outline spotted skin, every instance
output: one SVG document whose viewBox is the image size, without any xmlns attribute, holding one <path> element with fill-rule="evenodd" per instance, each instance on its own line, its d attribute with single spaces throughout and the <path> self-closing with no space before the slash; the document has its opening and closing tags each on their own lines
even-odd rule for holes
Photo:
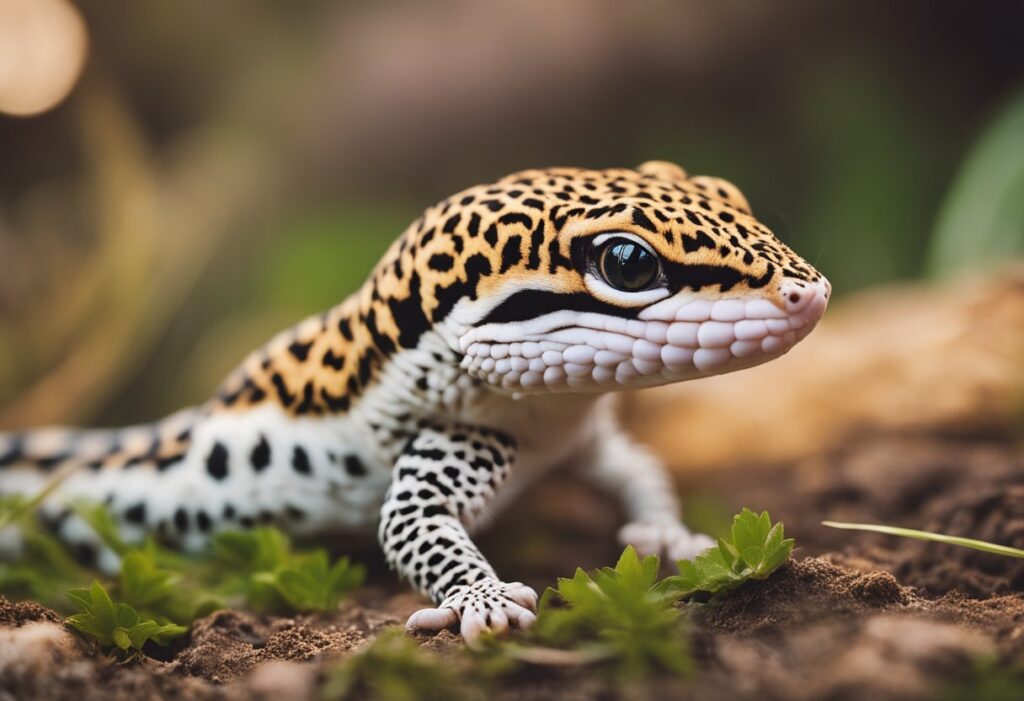
<svg viewBox="0 0 1024 701">
<path fill-rule="evenodd" d="M 519 583 L 504 584 L 466 532 L 480 517 L 511 470 L 515 451 L 515 439 L 501 432 L 468 425 L 426 425 L 396 460 L 394 477 L 386 495 L 379 528 L 379 538 L 390 565 L 439 604 L 438 609 L 421 612 L 411 623 L 436 621 L 441 628 L 462 619 L 462 633 L 471 639 L 493 624 L 504 630 L 510 621 L 528 625 L 536 608 L 536 594 Z M 455 611 L 470 609 L 470 614 L 459 616 Z"/>
<path fill-rule="evenodd" d="M 622 497 L 630 521 L 619 535 L 647 552 L 692 555 L 711 542 L 683 528 L 671 483 L 658 460 L 621 434 L 614 419 L 609 391 L 676 382 L 748 367 L 780 356 L 810 332 L 824 311 L 830 291 L 827 281 L 756 219 L 738 188 L 716 177 L 690 177 L 677 165 L 653 161 L 634 169 L 589 170 L 565 168 L 528 170 L 458 193 L 428 209 L 392 245 L 361 288 L 341 304 L 282 333 L 244 360 L 209 402 L 151 425 L 111 431 L 55 429 L 0 435 L 0 493 L 33 493 L 53 474 L 68 475 L 42 508 L 42 516 L 65 538 L 113 570 L 118 562 L 66 505 L 70 497 L 106 502 L 129 542 L 154 532 L 165 541 L 195 551 L 217 532 L 271 522 L 299 534 L 377 534 L 389 563 L 438 605 L 411 617 L 410 628 L 430 630 L 459 623 L 465 637 L 531 624 L 537 595 L 523 585 L 501 581 L 466 530 L 486 523 L 527 484 L 551 469 L 574 466 L 595 483 Z M 653 264 L 641 289 L 608 272 L 606 251 L 616 245 L 642 249 Z"/>
</svg>

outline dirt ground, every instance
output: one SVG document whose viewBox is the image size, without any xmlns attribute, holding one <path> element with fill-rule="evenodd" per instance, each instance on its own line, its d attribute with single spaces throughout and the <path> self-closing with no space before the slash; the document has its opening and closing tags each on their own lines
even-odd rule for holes
<svg viewBox="0 0 1024 701">
<path fill-rule="evenodd" d="M 950 440 L 928 435 L 866 435 L 849 445 L 783 470 L 757 470 L 753 480 L 750 466 L 723 471 L 689 486 L 698 493 L 716 495 L 728 509 L 746 504 L 770 510 L 799 542 L 794 558 L 767 581 L 746 584 L 715 606 L 691 606 L 691 633 L 699 670 L 692 681 L 661 680 L 645 692 L 678 698 L 725 699 L 924 699 L 949 682 L 969 678 L 974 660 L 991 655 L 1007 661 L 1024 658 L 1024 562 L 945 546 L 822 528 L 821 519 L 874 519 L 984 538 L 1024 548 L 1024 454 L 1008 440 L 987 438 Z M 34 604 L 0 602 L 0 699 L 137 699 L 170 696 L 212 699 L 310 697 L 326 666 L 402 620 L 422 602 L 390 579 L 379 562 L 371 563 L 372 581 L 335 615 L 279 618 L 223 610 L 197 622 L 188 638 L 160 658 L 121 667 L 96 654 L 64 628 L 58 615 Z M 499 571 L 515 572 L 534 585 L 545 586 L 577 564 L 595 566 L 609 563 L 618 551 L 613 535 L 619 516 L 606 500 L 564 477 L 556 490 L 537 488 L 483 544 L 484 551 L 495 555 Z M 636 689 L 617 689 L 590 668 L 544 669 L 526 666 L 506 678 L 495 693 L 499 698 L 584 699 L 636 695 Z M 444 654 L 458 654 L 455 636 L 447 633 L 420 642 Z"/>
<path fill-rule="evenodd" d="M 794 353 L 764 368 L 661 390 L 625 407 L 626 420 L 676 469 L 694 526 L 713 528 L 741 507 L 768 509 L 798 543 L 792 560 L 767 580 L 747 583 L 716 604 L 688 606 L 687 623 L 697 670 L 692 680 L 654 679 L 647 686 L 616 686 L 591 666 L 519 666 L 471 699 L 538 699 L 858 700 L 983 698 L 973 690 L 943 697 L 953 685 L 978 682 L 978 660 L 1024 665 L 1024 561 L 944 545 L 824 528 L 822 519 L 886 523 L 980 538 L 1024 549 L 1024 362 L 1024 268 L 975 285 L 879 292 L 849 301 Z M 370 568 L 369 582 L 334 614 L 283 618 L 223 610 L 197 622 L 189 635 L 170 648 L 147 649 L 153 656 L 140 663 L 117 665 L 92 650 L 66 628 L 58 615 L 32 603 L 14 604 L 0 598 L 0 701 L 11 699 L 301 699 L 314 698 L 328 670 L 386 630 L 398 626 L 424 602 L 391 576 L 375 547 L 351 554 Z M 623 516 L 611 501 L 564 475 L 535 487 L 479 541 L 499 572 L 543 590 L 579 566 L 589 569 L 613 563 L 621 550 L 614 536 Z M 460 669 L 461 643 L 449 632 L 416 641 Z M 440 694 L 447 701 L 462 698 L 454 691 Z"/>
</svg>

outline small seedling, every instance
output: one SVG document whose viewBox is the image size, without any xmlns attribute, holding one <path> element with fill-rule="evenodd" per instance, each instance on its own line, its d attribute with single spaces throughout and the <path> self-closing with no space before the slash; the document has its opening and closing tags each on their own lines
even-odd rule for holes
<svg viewBox="0 0 1024 701">
<path fill-rule="evenodd" d="M 544 644 L 571 647 L 585 654 L 591 661 L 601 659 L 607 661 L 618 676 L 626 678 L 644 677 L 657 671 L 683 675 L 690 673 L 692 664 L 679 610 L 674 606 L 677 596 L 675 592 L 656 586 L 659 564 L 657 556 L 639 558 L 635 549 L 630 546 L 625 549 L 615 567 L 600 569 L 590 574 L 579 568 L 572 579 L 559 579 L 557 590 L 548 589 L 542 600 L 534 638 Z"/>
<path fill-rule="evenodd" d="M 170 623 L 161 624 L 151 619 L 143 619 L 129 604 L 113 602 L 105 588 L 95 580 L 89 589 L 74 589 L 68 592 L 68 596 L 81 612 L 68 617 L 68 623 L 81 633 L 95 640 L 102 649 L 114 651 L 124 659 L 131 659 L 139 656 L 145 643 L 149 640 L 163 646 L 187 631 L 186 627 Z"/>
<path fill-rule="evenodd" d="M 336 609 L 341 599 L 361 584 L 365 576 L 365 569 L 360 565 L 353 565 L 347 557 L 341 558 L 330 566 L 326 551 L 318 550 L 299 560 L 294 566 L 279 569 L 276 578 L 276 586 L 283 597 L 296 611 L 332 611 Z"/>
<path fill-rule="evenodd" d="M 94 532 L 104 545 L 118 555 L 122 556 L 130 550 L 130 546 L 124 542 L 120 535 L 116 520 L 104 504 L 81 500 L 77 500 L 71 504 L 73 512 L 83 520 Z"/>
<path fill-rule="evenodd" d="M 717 595 L 736 587 L 749 580 L 766 578 L 788 559 L 794 547 L 794 540 L 784 538 L 784 525 L 780 522 L 772 524 L 767 510 L 759 514 L 745 508 L 733 520 L 729 539 L 719 539 L 717 547 L 708 550 L 691 560 L 678 561 L 679 575 L 668 577 L 659 584 L 660 588 L 684 597 L 700 592 Z"/>
<path fill-rule="evenodd" d="M 174 622 L 189 623 L 223 606 L 218 597 L 211 591 L 203 587 L 197 580 L 197 568 L 187 560 L 174 558 L 150 541 L 141 548 L 132 549 L 123 557 L 116 592 L 119 598 L 137 610 L 141 615 L 151 617 L 160 622 Z"/>
<path fill-rule="evenodd" d="M 821 524 L 832 528 L 875 532 L 902 537 L 960 546 L 1009 557 L 1024 558 L 1024 550 L 974 539 L 899 527 L 875 524 L 865 524 L 825 521 Z"/>
<path fill-rule="evenodd" d="M 227 532 L 217 535 L 213 542 L 213 560 L 220 564 L 218 572 L 233 572 L 226 585 L 226 591 L 241 594 L 251 608 L 263 611 L 333 611 L 343 597 L 361 584 L 365 576 L 365 568 L 343 557 L 331 565 L 326 550 L 319 549 L 306 553 L 294 553 L 285 535 L 274 528 L 262 528 L 247 532 Z"/>
<path fill-rule="evenodd" d="M 0 529 L 17 529 L 12 535 L 20 540 L 20 553 L 16 562 L 0 562 L 0 593 L 15 599 L 30 599 L 58 609 L 67 608 L 66 589 L 90 581 L 92 573 L 77 563 L 62 543 L 38 524 L 29 499 L 16 495 L 6 495 L 0 498 L 0 520 L 4 525 Z"/>
<path fill-rule="evenodd" d="M 164 549 L 151 539 L 137 547 L 123 542 L 115 519 L 103 505 L 78 501 L 72 505 L 75 514 L 90 526 L 103 544 L 122 559 L 120 573 L 112 590 L 117 598 L 144 621 L 151 620 L 159 626 L 189 622 L 222 606 L 221 596 L 239 594 L 242 604 L 259 611 L 294 612 L 335 610 L 340 600 L 364 580 L 365 569 L 344 557 L 332 563 L 324 549 L 302 552 L 293 550 L 286 536 L 275 528 L 262 528 L 247 532 L 230 532 L 217 535 L 207 556 L 189 558 Z M 0 524 L 19 531 L 23 555 L 17 563 L 0 563 L 0 592 L 19 598 L 38 600 L 58 609 L 67 610 L 65 593 L 97 576 L 94 571 L 78 564 L 70 555 L 65 545 L 40 527 L 34 513 L 42 497 L 0 496 Z"/>
<path fill-rule="evenodd" d="M 970 674 L 965 678 L 944 686 L 936 696 L 936 701 L 1020 701 L 1021 691 L 1024 687 L 1024 663 L 1003 663 L 996 656 L 984 655 L 974 660 Z"/>
<path fill-rule="evenodd" d="M 345 659 L 330 672 L 318 696 L 326 701 L 353 701 L 365 699 L 380 701 L 460 701 L 464 699 L 482 697 L 472 691 L 456 668 L 465 660 L 445 659 L 424 650 L 398 630 L 391 630 L 383 633 L 358 653 Z"/>
<path fill-rule="evenodd" d="M 158 567 L 151 557 L 142 551 L 131 551 L 122 560 L 119 581 L 119 594 L 129 604 L 139 609 L 163 605 L 173 595 L 175 586 L 180 578 L 174 574 Z"/>
</svg>

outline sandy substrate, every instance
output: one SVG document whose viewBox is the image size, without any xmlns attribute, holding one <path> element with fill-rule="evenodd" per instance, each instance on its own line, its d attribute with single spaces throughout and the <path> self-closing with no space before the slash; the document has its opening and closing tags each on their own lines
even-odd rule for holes
<svg viewBox="0 0 1024 701">
<path fill-rule="evenodd" d="M 729 503 L 768 507 L 800 544 L 794 559 L 767 581 L 749 583 L 714 605 L 690 605 L 691 634 L 699 671 L 692 681 L 658 680 L 659 693 L 681 698 L 742 699 L 884 699 L 929 698 L 935 687 L 969 675 L 973 660 L 990 654 L 1013 660 L 1024 656 L 1024 562 L 943 546 L 825 529 L 816 524 L 824 518 L 874 518 L 990 538 L 1024 548 L 1020 498 L 1024 489 L 1024 459 L 1016 449 L 1000 441 L 949 441 L 927 436 L 877 436 L 784 471 L 764 472 L 752 483 L 746 470 L 725 471 L 694 486 Z M 117 666 L 96 653 L 65 629 L 57 614 L 31 603 L 0 603 L 0 689 L 11 698 L 140 699 L 173 695 L 192 698 L 309 698 L 328 666 L 403 619 L 421 603 L 377 567 L 371 583 L 336 614 L 285 618 L 222 610 L 198 622 L 184 642 L 142 663 Z M 501 571 L 519 571 L 540 587 L 568 571 L 565 563 L 606 564 L 617 550 L 612 538 L 616 514 L 607 501 L 568 480 L 556 491 L 536 489 L 498 531 L 483 539 L 485 551 L 496 553 Z M 495 692 L 501 698 L 597 698 L 609 691 L 607 680 L 586 666 L 555 671 L 526 666 L 506 677 Z M 458 655 L 456 636 L 446 633 L 419 641 L 442 655 Z M 562 548 L 549 546 L 551 534 L 565 534 Z M 559 508 L 570 500 L 577 508 Z"/>
</svg>

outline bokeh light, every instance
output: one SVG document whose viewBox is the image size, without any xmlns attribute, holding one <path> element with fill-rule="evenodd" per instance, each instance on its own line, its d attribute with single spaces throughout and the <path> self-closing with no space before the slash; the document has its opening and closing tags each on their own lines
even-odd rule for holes
<svg viewBox="0 0 1024 701">
<path fill-rule="evenodd" d="M 85 25 L 78 11 L 66 0 L 0 0 L 0 111 L 15 115 L 26 116 L 40 113 L 50 109 L 61 102 L 73 88 L 85 64 L 88 45 Z"/>
</svg>

